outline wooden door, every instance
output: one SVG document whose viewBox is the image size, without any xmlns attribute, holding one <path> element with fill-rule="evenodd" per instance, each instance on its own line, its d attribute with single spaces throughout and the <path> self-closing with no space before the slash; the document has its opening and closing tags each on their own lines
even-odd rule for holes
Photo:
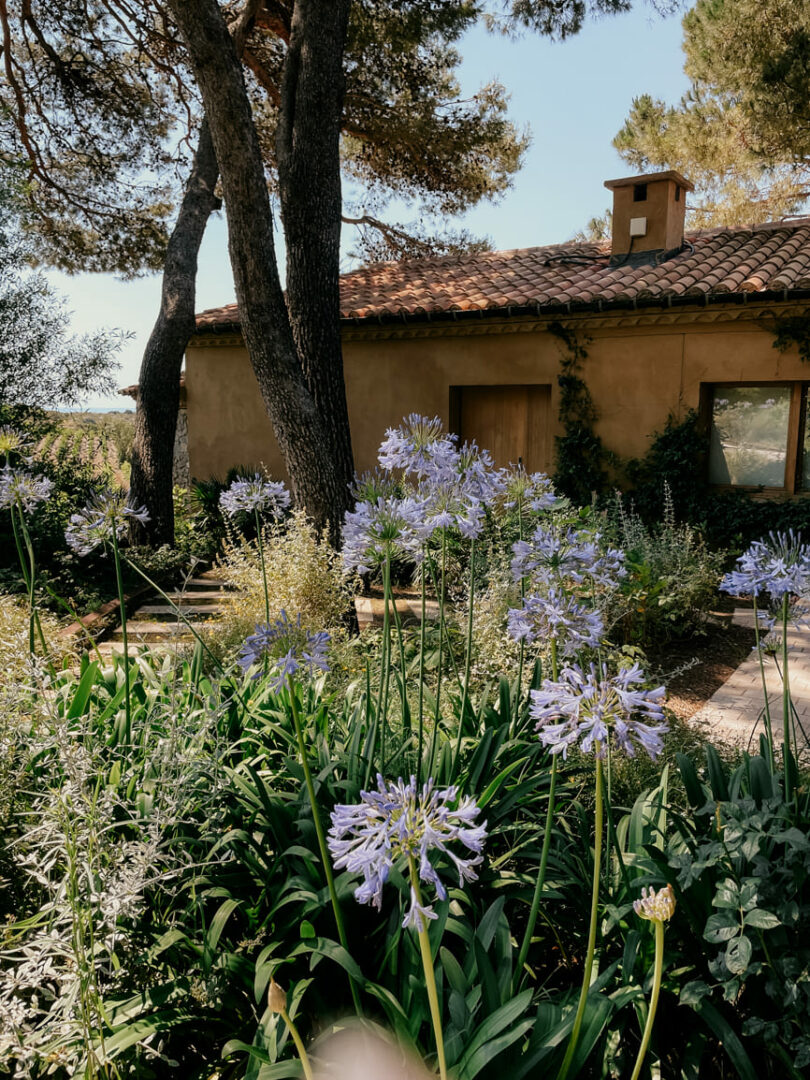
<svg viewBox="0 0 810 1080">
<path fill-rule="evenodd" d="M 498 466 L 521 463 L 528 472 L 549 471 L 551 467 L 550 412 L 550 397 L 551 389 L 549 385 L 508 385 L 504 386 L 470 386 L 453 388 L 453 399 L 451 403 L 451 424 L 458 433 L 462 441 L 474 439 L 480 447 L 489 450 Z"/>
</svg>

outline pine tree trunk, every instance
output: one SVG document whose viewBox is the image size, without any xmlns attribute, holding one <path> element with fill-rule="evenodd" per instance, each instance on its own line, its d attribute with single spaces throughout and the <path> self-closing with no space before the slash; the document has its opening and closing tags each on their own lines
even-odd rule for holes
<svg viewBox="0 0 810 1080">
<path fill-rule="evenodd" d="M 208 219 L 219 204 L 215 191 L 219 171 L 208 124 L 204 119 L 200 129 L 198 146 L 177 219 L 168 244 L 162 284 L 161 308 L 145 350 L 140 371 L 131 477 L 131 496 L 136 505 L 146 504 L 151 520 L 146 527 L 133 523 L 132 540 L 153 545 L 172 544 L 174 539 L 173 488 L 173 455 L 179 404 L 179 385 L 184 352 L 195 327 L 195 291 L 198 253 Z"/>
<path fill-rule="evenodd" d="M 297 201 L 285 202 L 285 229 L 289 215 L 293 240 L 287 244 L 291 270 L 290 312 L 285 302 L 278 273 L 265 171 L 241 66 L 216 0 L 169 0 L 169 5 L 188 49 L 190 62 L 200 90 L 221 169 L 231 259 L 242 330 L 262 397 L 287 466 L 294 497 L 319 527 L 328 526 L 333 540 L 337 538 L 352 476 L 352 457 L 340 353 L 338 291 L 338 245 L 340 224 L 338 142 L 343 77 L 333 78 L 342 63 L 348 0 L 296 0 L 294 17 L 296 40 L 291 42 L 288 64 L 296 64 L 296 72 L 285 71 L 285 92 L 280 121 L 290 150 L 288 175 L 298 177 L 304 186 Z M 307 140 L 317 135 L 314 156 L 325 151 L 326 160 L 304 167 L 298 157 L 311 154 Z M 310 44 L 315 52 L 302 60 Z M 312 216 L 307 225 L 304 209 Z"/>
<path fill-rule="evenodd" d="M 339 277 L 342 202 L 340 164 L 340 136 L 344 94 L 343 53 L 351 0 L 296 0 L 284 73 L 276 143 L 281 211 L 287 250 L 287 305 L 293 334 L 307 384 L 324 419 L 347 436 L 334 449 L 342 455 L 341 466 L 349 484 L 353 470 L 341 348 Z"/>
</svg>

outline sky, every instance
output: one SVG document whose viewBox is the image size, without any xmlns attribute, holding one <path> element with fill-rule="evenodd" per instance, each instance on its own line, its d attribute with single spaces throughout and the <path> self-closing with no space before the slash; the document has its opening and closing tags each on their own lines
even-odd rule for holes
<svg viewBox="0 0 810 1080">
<path fill-rule="evenodd" d="M 495 78 L 502 82 L 511 94 L 510 117 L 520 127 L 530 129 L 532 143 L 511 189 L 495 203 L 483 203 L 450 224 L 490 238 L 496 250 L 563 242 L 610 205 L 610 196 L 602 182 L 628 174 L 629 169 L 610 144 L 628 113 L 633 98 L 645 92 L 675 103 L 689 86 L 682 69 L 680 14 L 662 19 L 646 4 L 627 13 L 594 20 L 578 35 L 560 44 L 531 34 L 515 41 L 477 29 L 460 41 L 462 90 L 466 93 Z M 125 282 L 103 274 L 73 276 L 52 272 L 48 275 L 56 290 L 63 295 L 72 314 L 72 330 L 78 334 L 104 326 L 123 330 L 132 335 L 119 353 L 120 367 L 115 379 L 120 387 L 136 382 L 143 350 L 156 315 L 160 292 L 159 274 Z M 209 223 L 200 254 L 197 293 L 197 310 L 229 303 L 235 299 L 228 258 L 224 217 L 219 213 Z M 118 409 L 131 406 L 130 398 L 114 397 L 88 399 L 86 407 Z"/>
</svg>

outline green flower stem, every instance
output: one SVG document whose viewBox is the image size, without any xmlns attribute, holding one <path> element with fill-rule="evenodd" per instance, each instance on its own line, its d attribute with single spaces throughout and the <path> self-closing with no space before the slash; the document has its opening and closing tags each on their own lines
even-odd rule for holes
<svg viewBox="0 0 810 1080">
<path fill-rule="evenodd" d="M 558 756 L 553 754 L 552 761 L 550 786 L 541 858 L 529 915 L 518 957 L 513 986 L 513 994 L 517 994 L 537 920 L 544 887 L 552 830 L 556 791 Z"/>
<path fill-rule="evenodd" d="M 556 791 L 558 756 L 552 754 L 551 778 L 541 858 L 529 915 L 518 957 L 512 993 L 516 993 L 523 972 L 539 912 L 544 885 L 550 846 Z M 551 662 L 552 680 L 556 681 L 558 674 L 557 643 L 555 639 L 551 639 Z"/>
<path fill-rule="evenodd" d="M 410 714 L 408 703 L 406 684 L 406 662 L 404 640 L 402 628 L 402 624 L 394 595 L 391 589 L 391 606 L 393 613 L 393 618 L 396 631 L 400 658 L 401 678 L 400 694 L 401 698 L 403 725 L 407 721 L 409 734 L 411 729 Z"/>
<path fill-rule="evenodd" d="M 43 650 L 43 654 L 47 655 L 47 645 L 45 640 L 35 602 L 36 566 L 33 548 L 27 528 L 25 524 L 24 513 L 21 507 L 17 505 L 16 510 L 19 515 L 19 526 L 14 505 L 11 505 L 10 512 L 13 532 L 22 574 L 27 594 L 29 613 L 29 650 L 32 656 L 35 654 L 35 634 L 39 637 Z"/>
<path fill-rule="evenodd" d="M 285 1008 L 279 1011 L 282 1018 L 287 1026 L 297 1050 L 303 1069 L 306 1080 L 313 1080 L 313 1071 L 305 1046 L 296 1026 Z"/>
<path fill-rule="evenodd" d="M 257 543 L 260 559 L 265 605 L 265 610 L 266 624 L 269 625 L 270 621 L 270 610 L 265 558 L 261 522 L 258 510 L 254 510 L 257 534 Z"/>
<path fill-rule="evenodd" d="M 474 599 L 476 540 L 472 537 L 470 551 L 470 568 L 469 601 L 464 682 L 451 775 L 455 776 L 460 752 L 465 714 L 469 697 L 469 689 L 471 669 L 473 632 L 474 626 Z"/>
<path fill-rule="evenodd" d="M 516 687 L 515 704 L 515 716 L 516 720 L 519 709 L 522 690 L 522 682 L 525 659 L 525 640 L 521 637 L 519 645 L 519 651 L 518 674 Z M 518 518 L 519 540 L 523 541 L 524 537 L 523 526 L 523 509 L 522 496 L 518 493 Z M 521 576 L 520 585 L 521 607 L 525 599 L 525 576 Z"/>
<path fill-rule="evenodd" d="M 754 594 L 753 602 L 755 639 L 764 699 L 764 714 L 768 744 L 769 764 L 771 774 L 775 774 L 775 757 L 772 720 L 770 711 L 769 698 L 761 642 L 756 594 Z"/>
<path fill-rule="evenodd" d="M 440 626 L 444 625 L 444 632 L 440 639 L 441 645 L 442 636 L 446 645 L 454 675 L 459 687 L 459 693 L 463 692 L 462 678 L 452 648 L 450 636 L 447 626 L 446 619 L 443 624 L 440 618 Z M 443 596 L 443 589 L 440 588 L 433 560 L 428 556 L 428 564 L 431 574 L 431 578 L 436 596 Z"/>
<path fill-rule="evenodd" d="M 440 1076 L 441 1080 L 447 1080 L 447 1071 L 444 1047 L 443 1035 L 433 961 L 427 927 L 423 926 L 418 935 L 421 955 L 435 1039 Z M 421 908 L 422 902 L 417 868 L 413 857 L 409 856 L 410 881 L 418 904 Z"/>
<path fill-rule="evenodd" d="M 785 802 L 790 803 L 793 797 L 793 757 L 791 749 L 791 710 L 792 706 L 789 681 L 787 632 L 789 597 L 784 595 L 782 605 L 782 659 L 783 705 L 783 754 L 785 777 Z"/>
<path fill-rule="evenodd" d="M 577 1046 L 589 992 L 593 967 L 597 929 L 603 823 L 603 783 L 601 754 L 601 747 L 598 742 L 595 749 L 596 759 L 595 825 L 593 878 L 589 932 L 581 992 L 567 1051 L 556 1080 L 566 1080 Z"/>
<path fill-rule="evenodd" d="M 437 682 L 434 716 L 434 727 L 431 740 L 431 746 L 428 770 L 428 774 L 432 776 L 441 714 L 441 698 L 444 636 L 445 630 L 445 615 L 444 611 L 445 599 L 446 571 L 446 530 L 442 531 L 441 560 L 441 582 L 438 594 L 439 608 L 439 644 Z"/>
<path fill-rule="evenodd" d="M 664 948 L 664 921 L 655 918 L 655 957 L 652 989 L 647 1019 L 631 1080 L 638 1080 L 648 1049 L 652 1033 L 660 992 L 662 979 Z"/>
<path fill-rule="evenodd" d="M 421 785 L 421 777 L 424 729 L 424 689 L 425 667 L 426 617 L 426 587 L 424 557 L 420 568 L 421 588 L 420 652 L 419 661 L 418 716 L 418 747 L 416 767 L 417 786 Z"/>
<path fill-rule="evenodd" d="M 380 735 L 380 771 L 384 769 L 387 718 L 388 697 L 391 661 L 390 616 L 389 606 L 391 594 L 390 573 L 390 550 L 386 555 L 383 567 L 383 599 L 384 605 L 380 679 L 376 715 L 376 721 Z"/>
<path fill-rule="evenodd" d="M 334 881 L 331 864 L 319 812 L 314 785 L 309 765 L 293 679 L 288 676 L 288 685 L 293 723 L 303 770 L 324 872 L 327 882 L 340 944 L 348 954 L 348 944 L 341 910 Z M 362 1016 L 363 1012 L 354 978 L 350 974 L 349 979 L 354 1006 L 358 1015 Z"/>
<path fill-rule="evenodd" d="M 131 735 L 131 712 L 129 658 L 127 627 L 126 608 L 121 569 L 121 560 L 116 526 L 112 528 L 112 545 L 120 610 L 124 663 L 125 710 L 126 720 L 126 741 L 129 742 Z"/>
</svg>

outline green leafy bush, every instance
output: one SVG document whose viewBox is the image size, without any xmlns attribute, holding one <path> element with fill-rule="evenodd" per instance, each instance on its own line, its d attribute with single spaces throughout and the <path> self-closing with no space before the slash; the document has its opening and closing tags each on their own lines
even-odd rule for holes
<svg viewBox="0 0 810 1080">
<path fill-rule="evenodd" d="M 656 525 L 648 527 L 621 494 L 616 493 L 605 511 L 616 543 L 625 551 L 627 575 L 618 598 L 618 609 L 612 616 L 623 640 L 644 646 L 681 638 L 699 632 L 716 598 L 723 565 L 723 555 L 709 550 L 698 531 L 690 524 L 676 522 L 674 502 L 665 483 L 663 519 Z"/>
</svg>

